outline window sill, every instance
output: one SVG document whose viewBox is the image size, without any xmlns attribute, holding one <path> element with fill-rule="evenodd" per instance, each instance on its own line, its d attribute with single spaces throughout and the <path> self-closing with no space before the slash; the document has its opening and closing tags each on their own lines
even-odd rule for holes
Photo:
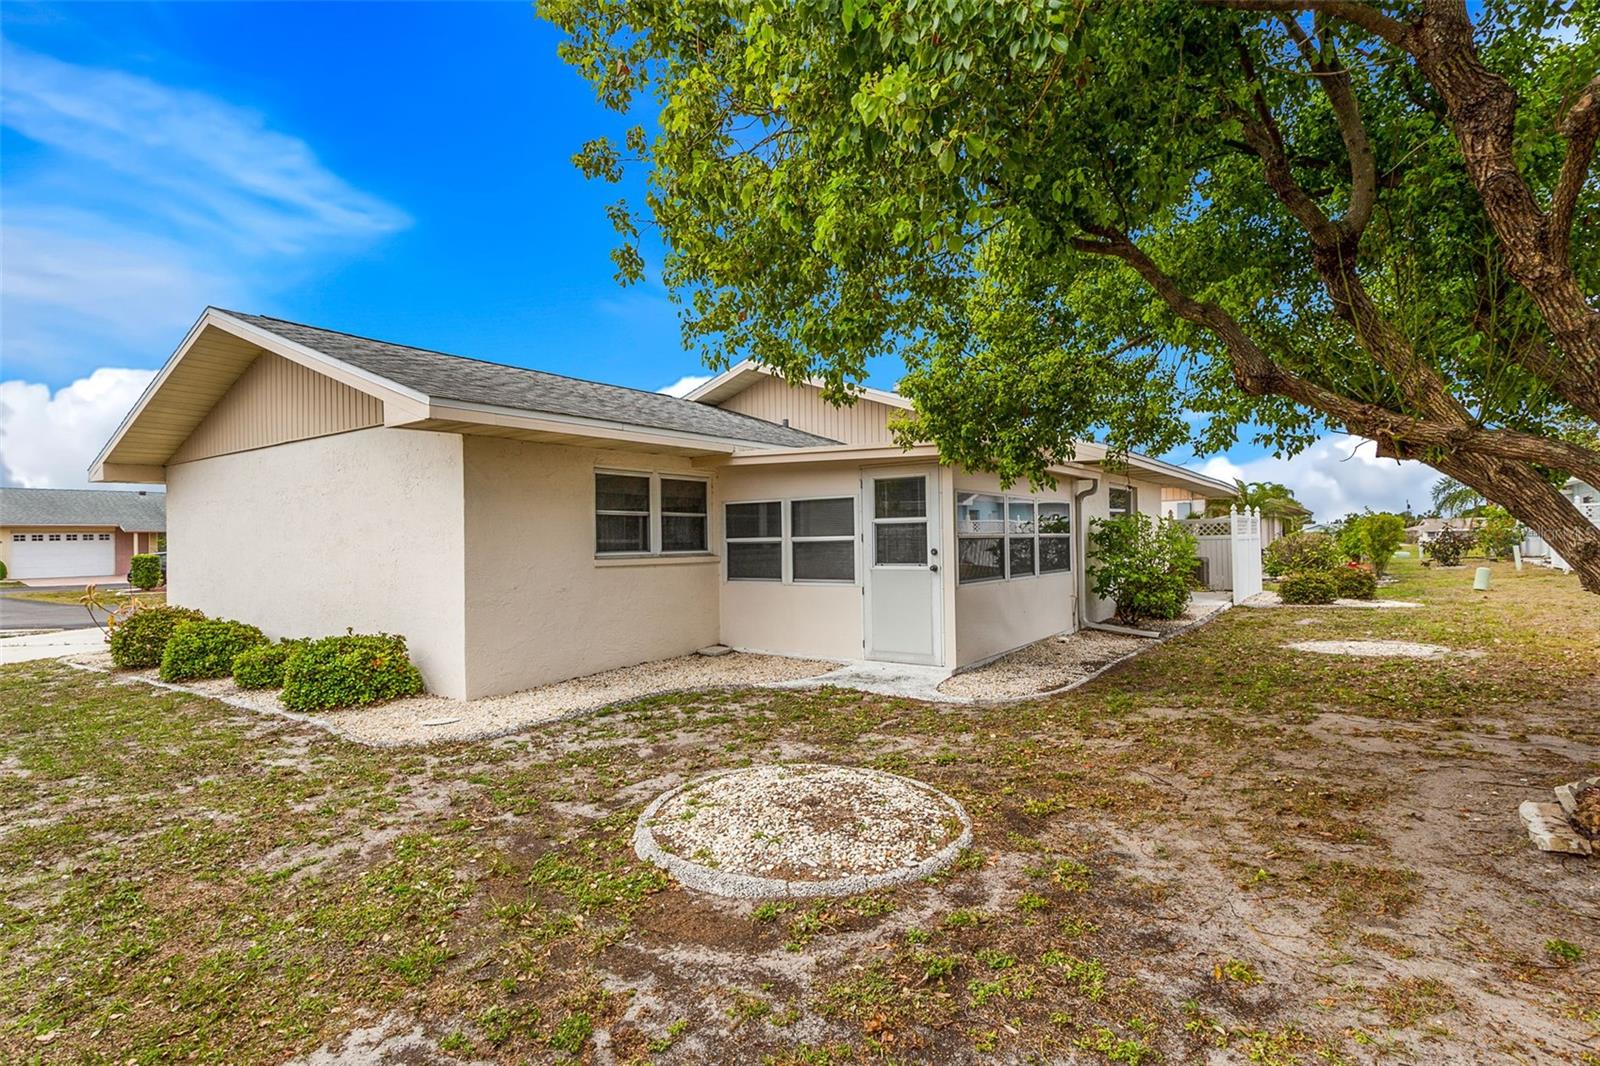
<svg viewBox="0 0 1600 1066">
<path fill-rule="evenodd" d="M 598 568 L 681 565 L 713 565 L 720 561 L 719 557 L 709 553 L 688 553 L 678 554 L 598 555 L 594 557 L 594 565 Z"/>
</svg>

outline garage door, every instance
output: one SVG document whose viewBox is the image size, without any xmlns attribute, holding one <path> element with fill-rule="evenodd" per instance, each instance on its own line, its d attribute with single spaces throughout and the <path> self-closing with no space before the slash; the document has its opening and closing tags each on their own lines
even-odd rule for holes
<svg viewBox="0 0 1600 1066">
<path fill-rule="evenodd" d="M 61 530 L 11 534 L 9 576 L 15 578 L 74 577 L 111 576 L 115 571 L 115 547 L 112 533 L 85 533 Z"/>
</svg>

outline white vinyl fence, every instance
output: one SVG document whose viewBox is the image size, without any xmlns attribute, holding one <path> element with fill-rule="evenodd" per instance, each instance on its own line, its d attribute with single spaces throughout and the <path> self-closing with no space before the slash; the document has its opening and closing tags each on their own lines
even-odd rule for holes
<svg viewBox="0 0 1600 1066">
<path fill-rule="evenodd" d="M 1186 520 L 1180 523 L 1196 538 L 1198 554 L 1201 560 L 1206 588 L 1213 590 L 1231 590 L 1233 602 L 1237 603 L 1262 591 L 1262 518 L 1256 509 L 1248 508 L 1242 512 L 1231 508 L 1229 516 Z"/>
<path fill-rule="evenodd" d="M 1574 502 L 1574 506 L 1593 524 L 1600 528 L 1600 502 Z M 1549 565 L 1554 568 L 1570 572 L 1571 567 L 1552 546 L 1547 546 Z"/>
</svg>

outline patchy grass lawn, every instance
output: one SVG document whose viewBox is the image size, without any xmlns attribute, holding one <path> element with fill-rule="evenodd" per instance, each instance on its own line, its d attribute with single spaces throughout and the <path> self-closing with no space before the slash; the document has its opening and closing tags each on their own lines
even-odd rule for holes
<svg viewBox="0 0 1600 1066">
<path fill-rule="evenodd" d="M 686 694 L 646 700 L 502 741 L 406 751 L 364 749 L 300 725 L 45 663 L 0 671 L 0 1060 L 274 1062 L 324 1047 L 421 1063 L 462 1059 L 818 1063 L 860 1060 L 1186 1062 L 1213 1056 L 1266 1064 L 1387 1061 L 1600 1063 L 1600 862 L 1536 854 L 1523 842 L 1515 805 L 1600 763 L 1600 612 L 1569 576 L 1497 567 L 1493 594 L 1472 594 L 1469 571 L 1431 573 L 1403 563 L 1393 597 L 1427 602 L 1429 610 L 1236 610 L 1062 697 L 1003 707 L 933 706 L 842 691 Z M 691 773 L 767 760 L 803 759 L 871 765 L 920 778 L 960 798 L 975 820 L 975 847 L 954 869 L 918 885 L 853 899 L 752 905 L 687 893 L 632 857 L 628 836 L 644 803 Z M 1397 638 L 1484 651 L 1474 660 L 1353 660 L 1284 652 L 1289 640 Z"/>
<path fill-rule="evenodd" d="M 9 599 L 72 605 L 80 605 L 85 591 L 85 587 L 36 589 L 21 592 L 7 593 Z M 121 605 L 132 599 L 151 605 L 165 604 L 166 591 L 128 593 L 118 590 L 102 590 L 102 598 L 110 605 Z"/>
</svg>

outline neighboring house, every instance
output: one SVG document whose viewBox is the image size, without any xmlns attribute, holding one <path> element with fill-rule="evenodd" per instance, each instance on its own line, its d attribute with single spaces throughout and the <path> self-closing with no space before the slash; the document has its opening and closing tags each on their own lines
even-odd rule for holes
<svg viewBox="0 0 1600 1066">
<path fill-rule="evenodd" d="M 0 488 L 0 554 L 10 578 L 108 577 L 126 575 L 132 555 L 161 549 L 165 532 L 165 494 L 158 492 L 78 489 Z"/>
<path fill-rule="evenodd" d="M 1590 484 L 1573 477 L 1563 484 L 1560 491 L 1593 524 L 1600 527 L 1600 491 Z M 1537 558 L 1544 558 L 1550 566 L 1564 570 L 1571 570 L 1566 561 L 1537 534 L 1530 530 L 1526 535 L 1522 547 L 1523 555 Z"/>
<path fill-rule="evenodd" d="M 852 407 L 828 406 L 815 386 L 793 386 L 744 362 L 682 399 L 380 342 L 269 318 L 208 308 L 92 465 L 94 481 L 166 482 L 174 552 L 168 599 L 289 636 L 380 630 L 405 634 L 431 690 L 453 697 L 482 697 L 719 644 L 787 655 L 965 666 L 1112 612 L 1084 593 L 1084 533 L 1089 519 L 1137 509 L 1159 516 L 1162 488 L 1180 487 L 1196 498 L 1230 495 L 1233 486 L 1139 455 L 1114 473 L 1101 469 L 1104 448 L 1084 443 L 1074 462 L 1053 468 L 1059 487 L 1040 493 L 940 464 L 933 446 L 896 447 L 887 421 L 910 404 L 896 394 L 865 389 Z"/>
<path fill-rule="evenodd" d="M 1429 544 L 1446 530 L 1473 534 L 1483 523 L 1483 518 L 1475 516 L 1464 516 L 1451 518 L 1432 517 L 1423 519 L 1405 530 L 1407 541 L 1424 545 Z"/>
</svg>

